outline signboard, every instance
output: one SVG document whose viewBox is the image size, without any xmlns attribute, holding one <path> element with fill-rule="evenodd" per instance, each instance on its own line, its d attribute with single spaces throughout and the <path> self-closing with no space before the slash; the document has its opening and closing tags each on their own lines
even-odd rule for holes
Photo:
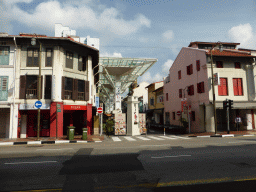
<svg viewBox="0 0 256 192">
<path fill-rule="evenodd" d="M 98 107 L 97 110 L 98 113 L 102 113 L 103 112 L 103 108 L 102 107 Z"/>
<path fill-rule="evenodd" d="M 83 105 L 64 105 L 64 110 L 87 110 L 87 106 Z"/>
<path fill-rule="evenodd" d="M 180 116 L 181 115 L 181 111 L 177 111 L 177 115 Z"/>
<path fill-rule="evenodd" d="M 22 110 L 36 110 L 37 109 L 35 105 L 36 104 L 19 104 L 19 109 Z M 43 109 L 50 109 L 50 104 L 42 104 L 41 109 L 40 107 L 41 111 Z"/>
<path fill-rule="evenodd" d="M 116 113 L 115 116 L 115 135 L 126 135 L 126 114 L 124 113 Z"/>
<path fill-rule="evenodd" d="M 142 134 L 146 134 L 146 114 L 144 113 L 140 113 L 139 116 L 139 123 L 140 133 Z"/>
<path fill-rule="evenodd" d="M 40 108 L 42 107 L 42 102 L 40 101 L 36 101 L 35 103 L 35 107 L 39 109 Z"/>
<path fill-rule="evenodd" d="M 186 112 L 187 110 L 187 99 L 185 98 L 183 99 L 181 99 L 181 110 L 182 112 Z"/>
<path fill-rule="evenodd" d="M 189 105 L 188 110 L 189 114 L 191 114 L 191 105 Z"/>
<path fill-rule="evenodd" d="M 219 73 L 214 73 L 213 75 L 214 81 L 214 85 L 220 85 L 220 82 Z"/>
<path fill-rule="evenodd" d="M 99 98 L 100 97 L 96 96 L 95 105 L 98 109 L 99 106 Z"/>
</svg>

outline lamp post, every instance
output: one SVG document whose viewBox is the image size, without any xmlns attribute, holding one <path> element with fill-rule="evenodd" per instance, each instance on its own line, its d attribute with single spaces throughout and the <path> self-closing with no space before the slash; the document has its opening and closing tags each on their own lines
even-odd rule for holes
<svg viewBox="0 0 256 192">
<path fill-rule="evenodd" d="M 212 84 L 212 90 L 213 102 L 214 116 L 214 120 L 215 134 L 217 134 L 217 121 L 216 108 L 215 93 L 214 84 L 213 69 L 213 61 L 212 52 L 214 48 L 219 47 L 220 52 L 224 51 L 223 50 L 223 45 L 219 42 L 218 41 L 216 46 L 215 44 L 215 46 L 211 48 L 210 52 L 211 56 L 211 68 Z"/>
<path fill-rule="evenodd" d="M 42 100 L 41 99 L 41 54 L 42 46 L 40 41 L 38 39 L 39 45 L 39 51 L 38 60 L 39 70 L 38 85 L 38 92 L 37 90 L 38 95 L 37 93 L 38 101 Z M 38 116 L 37 121 L 38 119 L 37 126 L 37 140 L 39 140 L 40 132 L 40 108 L 38 108 Z M 34 36 L 31 40 L 31 45 L 34 46 L 36 45 L 36 39 Z"/>
</svg>

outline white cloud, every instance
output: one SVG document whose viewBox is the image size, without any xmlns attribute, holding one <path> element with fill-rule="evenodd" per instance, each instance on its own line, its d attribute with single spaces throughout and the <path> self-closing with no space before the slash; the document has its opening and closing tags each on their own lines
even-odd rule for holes
<svg viewBox="0 0 256 192">
<path fill-rule="evenodd" d="M 122 57 L 121 53 L 114 52 L 113 54 L 108 53 L 106 52 L 102 52 L 104 53 L 100 53 L 100 57 Z"/>
<path fill-rule="evenodd" d="M 144 82 L 142 81 L 150 83 L 156 82 L 163 81 L 163 77 L 166 77 L 162 74 L 158 73 L 154 75 L 150 75 L 152 74 L 150 72 L 147 72 L 141 77 L 141 81 L 139 82 Z"/>
<path fill-rule="evenodd" d="M 130 34 L 135 33 L 144 27 L 150 27 L 151 21 L 141 14 L 139 14 L 132 20 L 124 20 L 121 16 L 121 12 L 117 9 L 112 7 L 110 8 L 106 8 L 103 10 L 97 11 L 97 8 L 102 9 L 102 6 L 98 5 L 96 9 L 95 6 L 91 6 L 87 3 L 81 4 L 77 6 L 68 2 L 61 3 L 55 0 L 55 1 L 42 2 L 33 10 L 29 12 L 22 10 L 18 6 L 14 4 L 10 10 L 12 14 L 12 18 L 26 25 L 39 27 L 47 29 L 53 29 L 55 23 L 61 23 L 65 26 L 77 29 L 91 29 L 97 31 L 103 32 L 108 32 L 112 33 L 116 35 L 126 35 Z M 31 2 L 31 0 L 25 0 L 21 1 L 15 0 L 12 2 Z"/>
<path fill-rule="evenodd" d="M 174 61 L 170 59 L 166 61 L 163 66 L 162 70 L 163 72 L 168 74 L 169 70 L 172 65 Z"/>
<path fill-rule="evenodd" d="M 241 24 L 237 26 L 232 27 L 228 32 L 228 34 L 231 40 L 235 42 L 240 43 L 240 47 L 247 48 L 255 48 L 256 40 L 256 35 L 253 31 L 253 30 L 252 26 L 248 23 L 246 24 Z"/>
<path fill-rule="evenodd" d="M 5 2 L 3 3 L 9 4 L 22 3 L 30 3 L 34 1 L 32 0 L 2 0 Z"/>
<path fill-rule="evenodd" d="M 167 30 L 169 31 L 164 32 L 162 35 L 164 39 L 164 41 L 168 41 L 169 42 L 173 40 L 174 36 L 174 32 L 171 30 Z"/>
</svg>

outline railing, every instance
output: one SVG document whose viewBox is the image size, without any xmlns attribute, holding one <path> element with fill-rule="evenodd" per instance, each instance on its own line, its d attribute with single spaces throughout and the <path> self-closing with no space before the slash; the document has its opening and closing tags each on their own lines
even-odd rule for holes
<svg viewBox="0 0 256 192">
<path fill-rule="evenodd" d="M 37 89 L 26 89 L 26 99 L 37 99 Z"/>
<path fill-rule="evenodd" d="M 64 99 L 67 100 L 72 100 L 72 91 L 65 90 L 64 95 Z"/>
<path fill-rule="evenodd" d="M 85 93 L 83 92 L 78 92 L 78 99 L 76 100 L 79 100 L 84 101 L 85 99 Z"/>
</svg>

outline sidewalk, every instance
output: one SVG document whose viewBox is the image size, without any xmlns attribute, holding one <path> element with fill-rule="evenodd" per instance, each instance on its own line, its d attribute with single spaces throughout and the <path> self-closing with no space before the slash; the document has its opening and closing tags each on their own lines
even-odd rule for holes
<svg viewBox="0 0 256 192">
<path fill-rule="evenodd" d="M 82 140 L 82 135 L 75 135 L 74 138 L 74 140 L 68 140 L 66 136 L 57 139 L 54 137 L 40 137 L 38 142 L 36 137 L 24 138 L 9 139 L 7 138 L 0 138 L 0 146 L 6 145 L 10 145 L 35 144 L 50 144 L 69 143 L 83 143 L 98 142 L 102 142 L 104 139 L 104 135 L 100 136 L 101 135 L 89 135 L 87 136 L 87 140 Z"/>
<path fill-rule="evenodd" d="M 230 137 L 234 136 L 232 137 L 243 136 L 254 136 L 256 135 L 256 131 L 254 130 L 250 130 L 246 131 L 230 131 L 229 135 L 226 131 L 217 132 L 216 136 L 214 132 L 195 133 L 187 134 L 186 134 L 183 136 L 194 137 L 226 137 L 230 136 Z"/>
</svg>

